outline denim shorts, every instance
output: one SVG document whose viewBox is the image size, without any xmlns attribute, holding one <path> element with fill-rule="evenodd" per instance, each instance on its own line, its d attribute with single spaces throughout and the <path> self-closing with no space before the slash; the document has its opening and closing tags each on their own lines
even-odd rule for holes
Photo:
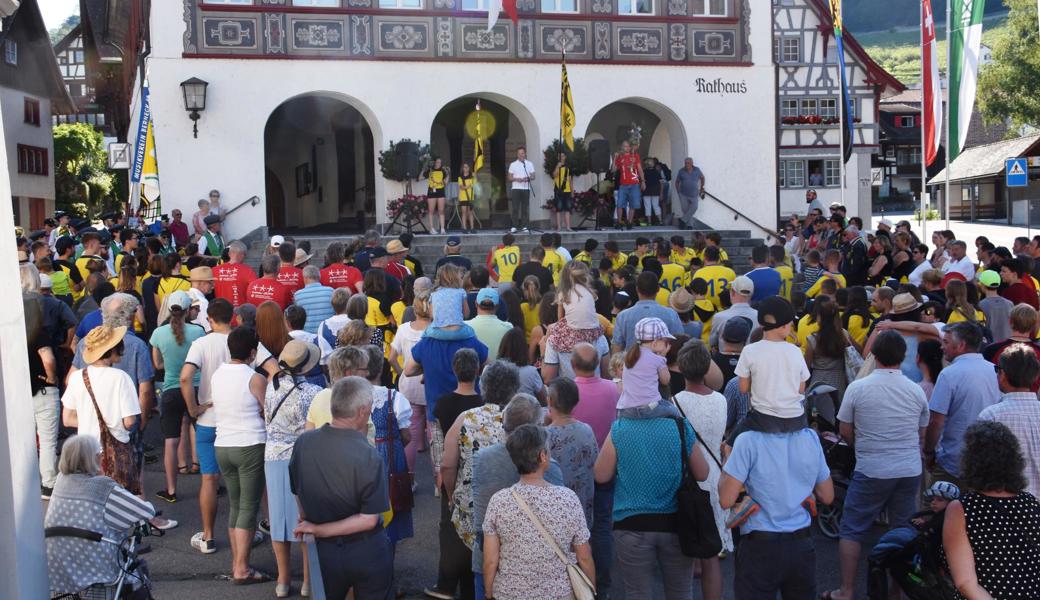
<svg viewBox="0 0 1040 600">
<path fill-rule="evenodd" d="M 207 426 L 200 425 L 195 423 L 196 439 L 196 450 L 199 462 L 201 474 L 210 475 L 214 475 L 219 474 L 220 470 L 218 465 L 214 446 L 216 434 L 216 428 Z"/>
<path fill-rule="evenodd" d="M 615 200 L 616 208 L 621 209 L 636 209 L 641 207 L 641 192 L 639 184 L 626 184 L 618 187 L 615 193 Z"/>
<path fill-rule="evenodd" d="M 866 536 L 882 509 L 888 508 L 889 523 L 893 527 L 905 527 L 916 508 L 919 488 L 920 476 L 885 479 L 867 477 L 858 471 L 854 473 L 844 501 L 839 533 L 840 539 L 861 542 Z"/>
</svg>

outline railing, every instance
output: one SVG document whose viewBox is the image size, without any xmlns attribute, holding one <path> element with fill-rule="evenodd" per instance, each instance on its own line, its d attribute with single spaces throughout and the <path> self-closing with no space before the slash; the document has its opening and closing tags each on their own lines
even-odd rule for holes
<svg viewBox="0 0 1040 600">
<path fill-rule="evenodd" d="M 778 236 L 776 228 L 770 228 L 762 225 L 736 208 L 723 201 L 706 190 L 702 190 L 704 195 L 711 198 L 733 213 L 735 221 L 742 218 L 766 234 L 766 242 Z"/>
<path fill-rule="evenodd" d="M 260 201 L 259 197 L 255 195 L 245 200 L 229 210 L 224 213 L 224 220 L 229 215 L 248 203 L 251 206 L 256 206 Z"/>
</svg>

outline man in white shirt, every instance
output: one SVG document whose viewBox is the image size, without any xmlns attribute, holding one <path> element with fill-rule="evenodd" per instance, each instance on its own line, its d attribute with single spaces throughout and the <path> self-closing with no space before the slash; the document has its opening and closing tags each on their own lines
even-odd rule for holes
<svg viewBox="0 0 1040 600">
<path fill-rule="evenodd" d="M 525 224 L 529 218 L 530 183 L 534 179 L 535 173 L 534 163 L 526 159 L 526 148 L 522 146 L 517 149 L 517 159 L 508 166 L 507 180 L 511 185 L 509 196 L 511 218 L 512 222 L 511 233 L 515 233 L 519 230 L 524 231 L 529 230 Z"/>
<path fill-rule="evenodd" d="M 951 257 L 942 266 L 942 271 L 944 275 L 953 272 L 959 273 L 964 276 L 967 282 L 972 282 L 975 277 L 975 266 L 966 255 L 967 249 L 967 244 L 963 241 L 955 240 L 946 245 Z"/>
<path fill-rule="evenodd" d="M 911 247 L 911 259 L 916 265 L 908 276 L 908 282 L 920 288 L 922 281 L 922 275 L 927 271 L 933 268 L 928 259 L 928 247 L 923 244 L 917 244 Z"/>
<path fill-rule="evenodd" d="M 208 302 L 206 295 L 212 292 L 214 287 L 214 277 L 211 267 L 205 266 L 202 266 L 191 269 L 189 276 L 191 287 L 187 292 L 192 299 L 192 306 L 199 306 L 198 316 L 192 322 L 202 327 L 208 333 L 211 329 L 207 315 Z"/>
<path fill-rule="evenodd" d="M 350 298 L 350 292 L 348 288 L 338 288 L 332 293 L 331 304 L 335 314 L 319 324 L 317 332 L 317 344 L 322 353 L 320 364 L 324 366 L 328 364 L 328 357 L 337 346 L 337 336 L 340 329 L 347 324 L 350 320 L 346 313 L 347 304 Z"/>
</svg>

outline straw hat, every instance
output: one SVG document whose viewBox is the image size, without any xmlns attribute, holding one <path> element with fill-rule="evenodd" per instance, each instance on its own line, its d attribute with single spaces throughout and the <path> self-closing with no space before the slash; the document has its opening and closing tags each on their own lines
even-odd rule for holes
<svg viewBox="0 0 1040 600">
<path fill-rule="evenodd" d="M 293 264 L 294 266 L 298 266 L 309 261 L 313 257 L 313 253 L 309 254 L 301 248 L 297 248 L 295 254 Z"/>
<path fill-rule="evenodd" d="M 84 363 L 89 364 L 95 362 L 102 357 L 105 353 L 119 344 L 123 339 L 127 330 L 127 326 L 122 326 L 115 328 L 105 325 L 101 325 L 91 330 L 87 335 L 84 340 L 85 345 L 83 355 Z"/>
<path fill-rule="evenodd" d="M 391 255 L 400 253 L 405 252 L 409 250 L 401 241 L 396 239 L 390 241 L 386 246 L 386 252 Z"/>
<path fill-rule="evenodd" d="M 693 296 L 684 288 L 680 287 L 671 293 L 668 300 L 671 307 L 679 313 L 686 313 L 693 310 L 694 302 Z"/>
<path fill-rule="evenodd" d="M 189 281 L 213 281 L 214 279 L 212 268 L 207 266 L 199 266 L 190 270 L 189 275 Z"/>
<path fill-rule="evenodd" d="M 892 301 L 892 309 L 889 314 L 902 314 L 910 312 L 918 308 L 922 305 L 916 300 L 912 294 L 908 293 L 900 293 L 895 296 Z"/>
<path fill-rule="evenodd" d="M 279 357 L 279 365 L 294 374 L 300 374 L 307 373 L 315 367 L 321 356 L 321 352 L 319 348 L 313 344 L 298 340 L 290 340 L 284 347 Z"/>
</svg>

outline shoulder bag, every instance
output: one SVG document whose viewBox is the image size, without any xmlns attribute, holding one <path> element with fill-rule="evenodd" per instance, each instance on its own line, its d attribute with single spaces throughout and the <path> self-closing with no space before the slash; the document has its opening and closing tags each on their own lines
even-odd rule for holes
<svg viewBox="0 0 1040 600">
<path fill-rule="evenodd" d="M 88 372 L 89 368 L 85 367 L 82 371 L 84 384 L 94 406 L 99 427 L 102 451 L 101 456 L 101 469 L 106 476 L 110 477 L 132 494 L 141 495 L 140 479 L 137 465 L 134 459 L 134 448 L 132 444 L 122 442 L 114 437 L 109 430 L 101 412 L 92 388 Z"/>
<path fill-rule="evenodd" d="M 851 383 L 856 380 L 860 372 L 864 365 L 864 360 L 856 348 L 849 336 L 846 334 L 847 345 L 844 352 L 844 359 L 846 379 L 847 384 Z"/>
<path fill-rule="evenodd" d="M 390 503 L 395 514 L 412 510 L 414 503 L 414 498 L 412 488 L 412 474 L 408 472 L 400 473 L 394 473 L 394 463 L 395 432 L 400 436 L 399 428 L 394 410 L 393 402 L 395 391 L 388 389 L 387 394 L 388 413 L 387 424 L 387 435 L 386 439 L 388 462 L 389 483 L 388 488 Z"/>
<path fill-rule="evenodd" d="M 569 561 L 555 540 L 544 527 L 540 520 L 533 512 L 527 503 L 518 493 L 514 487 L 511 492 L 518 505 L 539 532 L 548 545 L 554 552 L 565 566 L 571 587 L 574 600 L 594 600 L 596 593 L 594 584 L 579 566 Z"/>
<path fill-rule="evenodd" d="M 704 559 L 717 556 L 722 549 L 721 537 L 715 522 L 710 493 L 700 487 L 698 483 L 690 476 L 685 453 L 685 436 L 684 419 L 676 417 L 675 421 L 679 430 L 680 444 L 680 453 L 681 482 L 676 494 L 677 504 L 676 523 L 681 549 L 685 556 Z"/>
</svg>

